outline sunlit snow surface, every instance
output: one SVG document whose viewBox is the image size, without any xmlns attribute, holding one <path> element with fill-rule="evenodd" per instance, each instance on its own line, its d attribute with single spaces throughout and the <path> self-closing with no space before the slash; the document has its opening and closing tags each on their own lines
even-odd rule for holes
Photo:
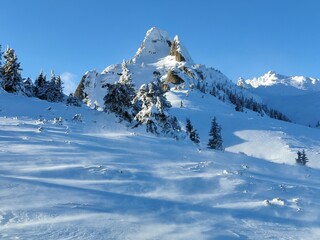
<svg viewBox="0 0 320 240">
<path fill-rule="evenodd" d="M 182 124 L 188 115 L 201 138 L 200 147 L 185 139 L 176 140 L 147 134 L 143 128 L 133 129 L 127 127 L 113 116 L 84 107 L 78 108 L 2 93 L 0 99 L 0 239 L 281 239 L 320 239 L 320 203 L 320 166 L 319 161 L 320 137 L 319 130 L 264 118 L 254 113 L 237 113 L 230 107 L 212 97 L 203 96 L 197 92 L 190 92 L 187 97 L 185 92 L 170 92 L 168 98 L 172 103 L 171 113 L 177 115 Z M 222 125 L 225 153 L 206 150 L 210 121 L 214 114 Z M 295 166 L 295 151 L 305 149 L 310 160 L 309 167 Z M 82 121 L 72 120 L 75 114 L 81 114 Z M 185 108 L 179 108 L 182 100 Z M 62 122 L 56 119 L 63 117 Z"/>
</svg>

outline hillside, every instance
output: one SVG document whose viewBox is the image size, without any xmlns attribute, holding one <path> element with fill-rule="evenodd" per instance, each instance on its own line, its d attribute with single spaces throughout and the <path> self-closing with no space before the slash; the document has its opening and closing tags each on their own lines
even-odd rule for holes
<svg viewBox="0 0 320 240">
<path fill-rule="evenodd" d="M 66 106 L 65 102 L 50 102 L 17 94 L 0 93 L 0 239 L 210 239 L 320 239 L 320 206 L 318 202 L 320 174 L 320 135 L 317 129 L 271 118 L 265 113 L 246 108 L 238 111 L 230 96 L 241 96 L 251 100 L 257 108 L 263 99 L 245 89 L 239 89 L 220 71 L 194 63 L 178 36 L 171 40 L 166 32 L 153 28 L 147 32 L 140 48 L 132 59 L 120 64 L 108 66 L 101 74 L 91 70 L 85 74 L 76 92 L 85 104 L 80 107 Z M 162 125 L 158 124 L 159 134 L 147 132 L 145 122 L 136 125 L 135 119 L 130 123 L 115 113 L 104 110 L 104 98 L 113 83 L 125 82 L 131 79 L 136 91 L 147 89 L 151 82 L 160 82 L 163 89 L 157 99 L 164 97 L 170 106 L 163 110 L 163 116 L 175 116 L 181 129 L 175 129 L 175 135 L 160 131 Z M 221 128 L 224 151 L 207 149 L 211 121 L 215 116 Z M 200 144 L 193 143 L 186 134 L 186 118 L 190 119 L 200 138 Z M 306 166 L 296 164 L 297 151 L 306 150 L 309 161 Z M 152 105 L 151 114 L 159 111 L 157 103 Z"/>
<path fill-rule="evenodd" d="M 11 95 L 3 93 L 0 97 L 1 110 L 0 127 L 1 142 L 0 147 L 1 162 L 0 239 L 106 239 L 183 239 L 187 237 L 191 239 L 319 239 L 319 205 L 317 200 L 319 195 L 319 171 L 320 165 L 318 161 L 320 142 L 319 134 L 312 129 L 259 116 L 254 113 L 238 113 L 214 98 L 203 98 L 194 94 L 198 104 L 192 99 L 187 102 L 184 114 L 192 118 L 201 138 L 201 145 L 197 146 L 187 139 L 174 140 L 146 133 L 144 129 L 128 129 L 124 123 L 118 123 L 114 115 L 84 108 L 68 107 L 59 103 L 50 103 L 35 99 Z M 225 152 L 206 150 L 205 146 L 210 119 L 213 114 L 221 121 Z M 294 165 L 295 151 L 302 148 L 307 150 L 311 168 Z M 81 120 L 72 120 L 76 114 L 81 114 Z M 62 122 L 54 120 L 63 117 Z"/>
</svg>

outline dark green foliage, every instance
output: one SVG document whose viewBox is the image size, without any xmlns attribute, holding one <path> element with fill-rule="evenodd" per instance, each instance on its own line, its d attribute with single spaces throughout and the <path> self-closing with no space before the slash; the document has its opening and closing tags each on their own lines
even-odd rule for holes
<svg viewBox="0 0 320 240">
<path fill-rule="evenodd" d="M 81 107 L 81 101 L 71 93 L 68 97 L 66 103 L 67 106 L 72 106 Z"/>
<path fill-rule="evenodd" d="M 20 72 L 22 70 L 20 67 L 20 63 L 19 63 L 16 55 L 14 50 L 13 49 L 8 47 L 6 51 L 4 56 L 5 60 L 5 64 L 3 65 L 1 69 L 2 81 L 2 86 L 4 90 L 10 93 L 12 93 L 19 92 L 23 90 L 22 78 Z"/>
<path fill-rule="evenodd" d="M 35 95 L 35 88 L 31 79 L 29 78 L 28 78 L 24 80 L 23 83 L 24 92 L 26 96 L 30 97 L 34 97 Z"/>
<path fill-rule="evenodd" d="M 238 101 L 240 100 L 236 101 L 235 106 L 235 110 L 239 112 L 243 112 L 243 107 L 240 101 Z"/>
<path fill-rule="evenodd" d="M 57 78 L 52 70 L 51 79 L 49 83 L 47 83 L 46 96 L 46 100 L 50 102 L 62 102 L 64 97 L 62 83 L 60 76 L 57 76 Z"/>
<path fill-rule="evenodd" d="M 62 102 L 64 98 L 62 83 L 60 76 L 56 77 L 53 71 L 52 72 L 50 81 L 47 81 L 45 75 L 43 75 L 42 71 L 41 71 L 37 79 L 36 79 L 34 88 L 35 96 L 40 99 L 45 100 L 52 102 Z"/>
<path fill-rule="evenodd" d="M 170 116 L 169 121 L 171 128 L 174 132 L 178 132 L 181 131 L 181 128 L 179 123 L 176 117 L 171 117 Z"/>
<path fill-rule="evenodd" d="M 125 62 L 122 65 L 123 70 L 119 81 L 113 84 L 107 83 L 105 86 L 109 92 L 105 95 L 104 99 L 105 111 L 112 112 L 120 117 L 125 120 L 131 122 L 133 117 L 132 114 L 132 101 L 135 95 L 135 90 L 131 80 L 131 76 Z"/>
<path fill-rule="evenodd" d="M 187 118 L 186 121 L 186 131 L 187 133 L 191 133 L 193 129 L 193 127 L 189 118 Z"/>
<path fill-rule="evenodd" d="M 135 120 L 140 124 L 146 124 L 148 133 L 149 132 L 157 134 L 161 133 L 174 135 L 181 130 L 178 122 L 176 118 L 169 115 L 167 111 L 171 106 L 170 102 L 168 102 L 165 96 L 165 91 L 161 87 L 161 81 L 156 81 L 148 84 L 143 84 L 138 91 L 133 101 L 133 110 L 135 116 Z"/>
<path fill-rule="evenodd" d="M 305 150 L 301 151 L 303 152 L 298 151 L 297 154 L 296 163 L 302 165 L 306 165 L 308 161 L 308 159 L 306 155 Z"/>
<path fill-rule="evenodd" d="M 197 144 L 201 143 L 200 142 L 199 136 L 196 129 L 194 129 L 189 118 L 187 118 L 186 123 L 187 121 L 186 126 L 186 131 L 191 141 L 192 141 Z"/>
<path fill-rule="evenodd" d="M 221 135 L 221 128 L 217 122 L 216 117 L 214 117 L 211 123 L 211 128 L 209 134 L 210 138 L 208 143 L 207 146 L 209 149 L 222 150 L 223 150 L 223 143 Z"/>
<path fill-rule="evenodd" d="M 48 83 L 45 76 L 41 70 L 40 73 L 38 77 L 35 81 L 35 96 L 40 99 L 45 100 L 47 99 L 47 95 L 46 97 L 48 87 Z"/>
<path fill-rule="evenodd" d="M 225 101 L 226 98 L 231 104 L 235 105 L 235 110 L 241 112 L 243 112 L 244 108 L 245 108 L 263 115 L 265 114 L 272 118 L 284 121 L 290 122 L 290 119 L 282 113 L 274 109 L 267 107 L 267 105 L 260 103 L 256 101 L 251 97 L 251 98 L 244 97 L 241 91 L 243 90 L 238 91 L 234 89 L 233 89 L 226 83 L 217 82 L 213 84 L 212 83 L 212 88 L 210 92 L 210 94 L 216 97 L 220 100 Z M 201 90 L 200 88 L 200 84 L 198 82 L 199 86 L 197 88 Z"/>
</svg>

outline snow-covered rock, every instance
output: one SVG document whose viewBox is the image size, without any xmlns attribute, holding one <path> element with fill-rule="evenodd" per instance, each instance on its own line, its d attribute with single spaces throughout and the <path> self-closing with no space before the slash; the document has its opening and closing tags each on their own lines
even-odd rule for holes
<svg viewBox="0 0 320 240">
<path fill-rule="evenodd" d="M 161 30 L 155 27 L 154 27 L 149 30 L 148 30 L 144 39 L 140 47 L 137 51 L 135 55 L 132 60 L 135 63 L 151 63 L 155 62 L 161 58 L 168 56 L 172 43 L 166 31 Z"/>
</svg>

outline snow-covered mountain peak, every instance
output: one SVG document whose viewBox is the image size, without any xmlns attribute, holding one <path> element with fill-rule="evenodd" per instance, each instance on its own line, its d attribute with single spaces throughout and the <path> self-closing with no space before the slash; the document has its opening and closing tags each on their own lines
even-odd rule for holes
<svg viewBox="0 0 320 240">
<path fill-rule="evenodd" d="M 149 64 L 158 62 L 167 57 L 170 61 L 174 59 L 177 62 L 184 62 L 191 66 L 194 64 L 191 57 L 186 48 L 181 42 L 177 34 L 172 41 L 167 32 L 154 27 L 147 31 L 146 35 L 140 47 L 137 51 L 132 61 L 135 63 L 139 63 Z"/>
<path fill-rule="evenodd" d="M 270 70 L 264 75 L 267 76 L 274 76 L 278 74 L 275 72 L 276 71 Z"/>
<path fill-rule="evenodd" d="M 279 74 L 273 71 L 268 71 L 268 72 L 261 76 L 256 78 L 244 80 L 247 87 L 259 88 L 260 87 L 269 87 L 273 86 L 274 87 L 278 85 L 281 86 L 285 86 L 292 87 L 298 90 L 311 91 L 320 91 L 320 81 L 319 79 L 301 76 L 287 76 Z"/>
<path fill-rule="evenodd" d="M 156 40 L 170 39 L 169 38 L 168 33 L 164 30 L 159 29 L 155 27 L 153 27 L 147 31 L 146 34 L 145 39 Z"/>
<path fill-rule="evenodd" d="M 259 77 L 247 80 L 239 79 L 238 86 L 244 88 L 254 94 L 260 96 L 267 105 L 284 113 L 291 121 L 308 126 L 316 126 L 320 118 L 320 113 L 314 109 L 319 109 L 320 91 L 320 79 L 302 76 L 289 76 L 281 75 L 273 71 L 270 71 Z"/>
<path fill-rule="evenodd" d="M 165 57 L 169 54 L 172 43 L 166 31 L 154 27 L 149 30 L 148 30 L 144 39 L 140 47 L 137 51 L 133 59 L 132 58 L 133 62 L 140 63 L 144 62 L 147 63 L 151 63 L 156 61 L 161 58 Z"/>
<path fill-rule="evenodd" d="M 186 48 L 181 42 L 178 35 L 177 34 L 174 38 L 173 43 L 171 47 L 170 54 L 171 56 L 175 56 L 176 61 L 181 62 L 181 61 L 189 63 L 190 65 L 194 64 L 190 55 Z"/>
</svg>

